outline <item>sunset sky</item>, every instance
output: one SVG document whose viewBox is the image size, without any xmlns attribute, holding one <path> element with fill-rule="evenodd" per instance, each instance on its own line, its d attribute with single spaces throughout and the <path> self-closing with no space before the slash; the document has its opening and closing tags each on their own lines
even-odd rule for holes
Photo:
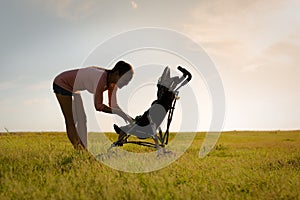
<svg viewBox="0 0 300 200">
<path fill-rule="evenodd" d="M 226 114 L 223 130 L 267 130 L 300 129 L 300 66 L 300 2 L 296 0 L 268 0 L 264 1 L 254 0 L 206 0 L 184 1 L 175 0 L 155 1 L 138 0 L 132 1 L 121 0 L 117 1 L 75 0 L 21 0 L 0 1 L 0 23 L 1 27 L 0 48 L 0 90 L 1 94 L 0 103 L 0 132 L 8 131 L 64 131 L 64 121 L 57 101 L 52 91 L 52 82 L 55 76 L 65 70 L 80 67 L 91 51 L 103 42 L 113 36 L 129 30 L 147 27 L 154 27 L 173 30 L 185 35 L 203 47 L 215 64 L 223 83 L 226 100 Z M 208 130 L 209 124 L 199 125 L 199 131 Z M 143 97 L 137 97 L 131 102 L 141 102 Z M 105 122 L 105 129 L 111 130 L 111 124 Z M 132 65 L 138 64 L 132 59 Z M 107 115 L 99 113 L 102 117 Z M 140 57 L 139 62 L 144 62 Z"/>
</svg>

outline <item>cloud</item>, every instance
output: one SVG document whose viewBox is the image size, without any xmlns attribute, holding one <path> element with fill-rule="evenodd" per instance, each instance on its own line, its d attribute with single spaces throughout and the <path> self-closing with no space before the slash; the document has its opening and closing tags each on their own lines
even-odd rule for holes
<svg viewBox="0 0 300 200">
<path fill-rule="evenodd" d="M 52 80 L 44 80 L 39 82 L 31 83 L 27 83 L 29 79 L 29 77 L 18 77 L 18 78 L 11 80 L 0 82 L 0 91 L 5 90 L 7 90 L 17 88 L 21 88 L 29 90 L 34 90 L 51 89 L 52 85 Z"/>
<path fill-rule="evenodd" d="M 33 5 L 38 7 L 39 9 L 43 9 L 57 16 L 57 17 L 72 21 L 75 20 L 82 19 L 86 18 L 90 16 L 94 13 L 96 12 L 96 2 L 98 1 L 92 0 L 86 0 L 82 1 L 74 0 L 45 0 L 41 1 L 37 0 L 30 0 L 30 1 Z"/>
<path fill-rule="evenodd" d="M 5 90 L 11 89 L 17 87 L 17 82 L 14 80 L 10 81 L 8 81 L 2 82 L 0 84 L 0 91 Z"/>
<path fill-rule="evenodd" d="M 244 66 L 243 66 L 242 70 L 248 72 L 255 71 L 262 67 L 264 67 L 264 65 L 262 64 L 258 64 L 254 63 L 256 64 L 251 64 Z"/>
<path fill-rule="evenodd" d="M 288 42 L 280 42 L 282 43 L 277 43 L 271 46 L 265 51 L 268 56 L 273 58 L 274 59 L 284 60 L 288 62 L 291 62 L 295 64 L 299 64 L 300 62 L 300 45 Z"/>
<path fill-rule="evenodd" d="M 24 105 L 29 105 L 27 106 L 34 105 L 45 105 L 50 103 L 50 100 L 47 98 L 31 98 L 33 99 L 28 99 L 23 102 Z"/>
<path fill-rule="evenodd" d="M 295 43 L 300 44 L 300 16 L 298 13 L 299 3 L 295 0 L 282 1 L 276 0 L 272 1 L 244 0 L 246 1 L 232 0 L 225 1 L 218 0 L 214 1 L 202 1 L 199 5 L 195 7 L 191 14 L 192 18 L 191 22 L 183 24 L 184 30 L 189 35 L 204 46 L 208 52 L 214 59 L 218 65 L 230 66 L 235 68 L 239 68 L 249 70 L 250 68 L 253 70 L 260 68 L 255 66 L 264 66 L 265 63 L 261 63 L 262 60 L 267 61 L 264 57 L 268 57 L 271 49 L 277 44 L 284 43 L 289 41 Z M 292 59 L 297 55 L 291 54 L 284 54 Z M 277 49 L 278 51 L 283 52 L 283 49 Z"/>
<path fill-rule="evenodd" d="M 27 78 L 29 77 L 23 76 L 19 76 L 14 79 L 9 80 L 0 82 L 0 91 L 3 90 L 7 90 L 16 88 L 22 86 L 22 82 L 29 79 Z"/>
<path fill-rule="evenodd" d="M 28 88 L 28 89 L 33 90 L 35 90 L 48 89 L 52 87 L 52 80 L 47 80 L 43 81 L 29 85 Z"/>
<path fill-rule="evenodd" d="M 132 8 L 137 9 L 138 8 L 138 4 L 134 1 L 131 1 L 131 4 Z"/>
</svg>

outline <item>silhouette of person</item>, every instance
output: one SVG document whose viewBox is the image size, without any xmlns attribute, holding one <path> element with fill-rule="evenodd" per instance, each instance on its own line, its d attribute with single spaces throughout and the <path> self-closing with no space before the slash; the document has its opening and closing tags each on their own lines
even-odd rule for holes
<svg viewBox="0 0 300 200">
<path fill-rule="evenodd" d="M 63 72 L 55 77 L 53 84 L 53 89 L 61 108 L 65 121 L 67 136 L 75 149 L 87 149 L 87 137 L 86 116 L 81 98 L 80 91 L 86 90 L 94 95 L 94 105 L 96 110 L 107 113 L 116 114 L 123 118 L 127 122 L 132 122 L 132 118 L 123 111 L 118 105 L 116 95 L 117 89 L 120 89 L 128 84 L 132 78 L 134 72 L 131 65 L 123 61 L 118 61 L 111 70 L 95 66 L 78 69 L 75 69 Z M 109 105 L 105 105 L 103 102 L 103 94 L 107 89 L 108 95 Z"/>
</svg>

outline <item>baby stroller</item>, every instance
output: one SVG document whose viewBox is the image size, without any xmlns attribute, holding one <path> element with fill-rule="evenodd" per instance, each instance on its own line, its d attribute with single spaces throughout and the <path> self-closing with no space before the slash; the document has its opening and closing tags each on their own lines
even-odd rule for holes
<svg viewBox="0 0 300 200">
<path fill-rule="evenodd" d="M 118 140 L 113 143 L 109 149 L 110 149 L 116 146 L 122 146 L 129 143 L 151 147 L 156 148 L 158 151 L 162 148 L 165 154 L 165 147 L 168 143 L 169 137 L 169 128 L 172 120 L 173 114 L 175 108 L 176 100 L 179 99 L 178 94 L 181 87 L 185 85 L 190 81 L 192 77 L 191 73 L 182 67 L 178 66 L 178 70 L 182 72 L 182 77 L 174 76 L 176 77 L 170 77 L 170 68 L 166 67 L 162 75 L 159 79 L 157 85 L 158 90 L 157 93 L 157 99 L 152 102 L 151 106 L 143 115 L 138 117 L 131 123 L 125 126 L 119 127 L 114 123 L 114 128 L 116 132 L 119 136 Z M 161 124 L 168 113 L 167 126 L 165 133 L 163 133 L 160 127 Z M 141 140 L 137 141 L 130 141 L 126 140 L 132 135 Z M 154 142 L 141 141 L 148 138 L 153 138 Z"/>
</svg>

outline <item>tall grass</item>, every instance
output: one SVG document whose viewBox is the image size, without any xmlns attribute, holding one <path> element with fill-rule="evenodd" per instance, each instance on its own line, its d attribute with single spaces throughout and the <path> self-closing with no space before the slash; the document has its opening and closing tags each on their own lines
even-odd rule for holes
<svg viewBox="0 0 300 200">
<path fill-rule="evenodd" d="M 69 143 L 65 133 L 2 133 L 0 137 L 0 199 L 300 199 L 300 131 L 282 132 L 278 131 L 262 132 L 223 132 L 218 143 L 210 154 L 201 160 L 198 156 L 199 149 L 203 141 L 205 133 L 198 133 L 193 143 L 184 155 L 170 165 L 160 170 L 148 173 L 141 173 L 137 174 L 118 171 L 110 168 L 93 158 L 89 153 L 75 151 Z M 124 148 L 140 151 L 140 146 L 130 146 Z"/>
</svg>

